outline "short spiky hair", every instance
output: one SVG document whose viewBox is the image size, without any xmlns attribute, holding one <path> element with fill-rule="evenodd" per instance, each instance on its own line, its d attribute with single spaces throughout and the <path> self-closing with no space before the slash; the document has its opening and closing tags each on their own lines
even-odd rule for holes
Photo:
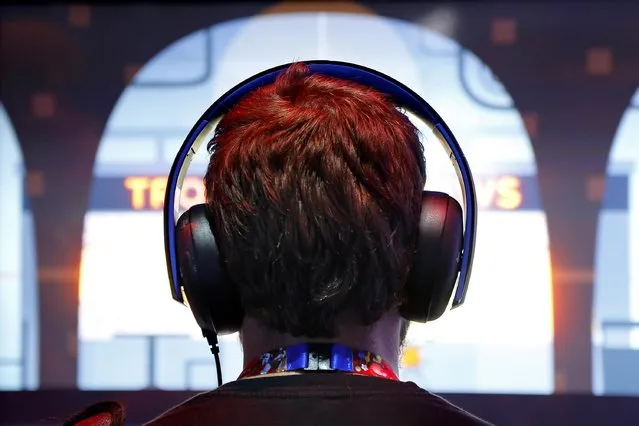
<svg viewBox="0 0 639 426">
<path fill-rule="evenodd" d="M 371 324 L 401 302 L 403 289 L 412 261 L 425 177 L 423 151 L 417 128 L 381 93 L 359 84 L 309 72 L 304 63 L 295 63 L 282 73 L 274 83 L 250 93 L 223 117 L 208 148 L 211 155 L 205 179 L 207 198 L 229 275 L 238 286 L 246 314 L 279 331 L 306 337 L 333 337 L 337 331 L 336 315 L 350 312 L 364 324 Z"/>
</svg>

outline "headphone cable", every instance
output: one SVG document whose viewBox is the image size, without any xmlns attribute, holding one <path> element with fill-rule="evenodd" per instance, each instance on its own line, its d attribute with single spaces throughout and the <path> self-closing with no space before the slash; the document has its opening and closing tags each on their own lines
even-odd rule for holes
<svg viewBox="0 0 639 426">
<path fill-rule="evenodd" d="M 209 345 L 210 350 L 213 355 L 215 360 L 216 370 L 217 375 L 218 387 L 222 386 L 223 382 L 222 375 L 220 358 L 219 357 L 219 346 L 217 337 L 216 333 L 204 330 L 203 331 L 203 335 L 206 339 Z"/>
</svg>

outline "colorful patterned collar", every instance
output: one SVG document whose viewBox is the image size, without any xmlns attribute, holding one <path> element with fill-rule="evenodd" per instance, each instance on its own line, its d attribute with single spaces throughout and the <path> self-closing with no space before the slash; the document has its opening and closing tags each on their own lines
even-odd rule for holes
<svg viewBox="0 0 639 426">
<path fill-rule="evenodd" d="M 302 344 L 274 350 L 261 355 L 249 363 L 240 375 L 239 379 L 270 374 L 298 371 L 339 371 L 359 375 L 378 377 L 393 380 L 399 380 L 397 376 L 387 363 L 381 356 L 365 351 L 357 351 L 338 344 Z"/>
</svg>

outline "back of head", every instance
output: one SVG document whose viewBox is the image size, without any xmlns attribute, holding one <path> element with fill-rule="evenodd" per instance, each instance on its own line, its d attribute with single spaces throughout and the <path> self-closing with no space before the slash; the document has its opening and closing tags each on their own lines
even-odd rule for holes
<svg viewBox="0 0 639 426">
<path fill-rule="evenodd" d="M 423 151 L 417 130 L 403 113 L 383 95 L 367 87 L 323 75 L 308 75 L 305 64 L 297 63 L 281 74 L 276 81 L 247 95 L 222 119 L 209 146 L 211 157 L 205 179 L 207 197 L 228 274 L 238 286 L 246 315 L 273 329 L 293 335 L 314 338 L 332 338 L 338 331 L 337 317 L 344 314 L 363 325 L 370 325 L 402 302 L 404 285 L 412 263 L 425 177 Z"/>
</svg>

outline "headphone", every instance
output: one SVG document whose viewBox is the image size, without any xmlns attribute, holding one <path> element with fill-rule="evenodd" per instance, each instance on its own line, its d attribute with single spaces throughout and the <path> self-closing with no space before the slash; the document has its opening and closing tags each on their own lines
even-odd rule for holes
<svg viewBox="0 0 639 426">
<path fill-rule="evenodd" d="M 430 105 L 412 90 L 392 78 L 372 69 L 344 62 L 318 60 L 303 62 L 309 67 L 309 74 L 319 74 L 357 83 L 374 89 L 389 97 L 400 109 L 411 113 L 431 129 L 434 135 L 445 149 L 456 171 L 462 189 L 465 217 L 460 204 L 446 193 L 431 191 L 423 191 L 418 237 L 411 270 L 405 288 L 405 302 L 398 308 L 403 319 L 419 322 L 433 321 L 444 313 L 452 299 L 451 309 L 463 304 L 468 289 L 473 260 L 477 219 L 477 204 L 473 178 L 467 161 L 457 141 L 444 121 Z M 206 204 L 193 205 L 178 218 L 181 188 L 188 168 L 194 156 L 202 144 L 210 140 L 221 117 L 246 95 L 261 87 L 274 83 L 279 74 L 292 64 L 285 64 L 262 72 L 242 82 L 227 92 L 208 108 L 189 133 L 175 158 L 169 174 L 166 188 L 163 219 L 166 260 L 172 296 L 174 300 L 189 306 L 215 357 L 219 384 L 222 384 L 217 336 L 239 331 L 244 315 L 238 288 L 229 278 L 225 270 L 221 249 L 216 242 L 216 231 Z"/>
</svg>

